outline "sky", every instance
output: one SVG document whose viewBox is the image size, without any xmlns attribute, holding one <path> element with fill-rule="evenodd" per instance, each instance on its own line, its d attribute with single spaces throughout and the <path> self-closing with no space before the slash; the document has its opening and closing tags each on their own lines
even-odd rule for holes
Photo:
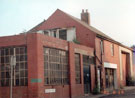
<svg viewBox="0 0 135 98">
<path fill-rule="evenodd" d="M 0 0 L 0 36 L 4 36 L 15 35 L 25 31 L 27 31 L 49 17 L 56 9 L 59 9 L 69 14 L 78 18 L 80 18 L 80 14 L 82 10 L 83 9 L 87 9 L 90 14 L 90 20 L 91 26 L 92 26 L 103 32 L 111 37 L 125 45 L 130 46 L 135 45 L 135 0 Z"/>
</svg>

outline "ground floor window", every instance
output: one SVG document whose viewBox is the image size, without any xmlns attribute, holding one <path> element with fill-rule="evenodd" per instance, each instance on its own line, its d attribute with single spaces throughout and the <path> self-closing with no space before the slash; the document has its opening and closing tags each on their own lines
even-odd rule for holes
<svg viewBox="0 0 135 98">
<path fill-rule="evenodd" d="M 58 85 L 69 84 L 69 70 L 68 59 L 68 55 L 67 51 L 62 50 L 58 49 L 50 48 L 45 47 L 44 50 L 44 75 L 45 85 Z"/>
<path fill-rule="evenodd" d="M 11 56 L 15 55 L 16 57 L 16 66 L 14 68 L 13 73 L 12 77 L 13 75 L 13 85 L 16 86 L 26 86 L 28 83 L 28 76 L 27 72 L 28 74 L 27 63 L 27 48 L 25 47 L 8 47 L 4 48 L 5 47 L 1 48 L 0 49 L 0 86 L 8 86 L 10 85 L 10 81 L 11 73 L 10 75 L 11 70 L 10 69 L 11 67 L 10 62 Z"/>
</svg>

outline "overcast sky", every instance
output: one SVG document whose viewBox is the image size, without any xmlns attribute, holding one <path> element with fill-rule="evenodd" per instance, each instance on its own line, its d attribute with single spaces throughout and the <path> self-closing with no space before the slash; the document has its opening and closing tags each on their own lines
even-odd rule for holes
<svg viewBox="0 0 135 98">
<path fill-rule="evenodd" d="M 91 25 L 96 28 L 108 35 L 112 37 L 114 39 L 126 45 L 130 46 L 134 44 L 135 44 L 135 0 L 0 0 L 0 36 L 4 36 L 18 34 L 26 30 L 26 31 L 30 29 L 41 22 L 45 19 L 46 19 L 58 8 L 75 17 L 80 18 L 80 14 L 82 9 L 88 9 L 88 10 L 90 14 L 91 21 Z"/>
</svg>

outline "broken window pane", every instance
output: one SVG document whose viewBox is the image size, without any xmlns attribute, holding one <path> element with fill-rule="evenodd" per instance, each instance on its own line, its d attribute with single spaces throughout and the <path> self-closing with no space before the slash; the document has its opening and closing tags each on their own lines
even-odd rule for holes
<svg viewBox="0 0 135 98">
<path fill-rule="evenodd" d="M 28 75 L 27 74 L 27 48 L 25 47 L 9 47 L 7 48 L 0 48 L 0 80 L 1 78 L 0 86 L 9 86 L 10 80 L 10 67 L 11 69 L 10 64 L 10 60 L 11 56 L 15 54 L 16 58 L 16 64 L 15 68 L 13 72 L 13 85 L 16 86 L 22 86 L 27 85 L 26 82 L 27 84 L 27 80 L 24 79 L 27 79 Z M 25 80 L 23 81 L 19 81 L 21 77 L 22 80 Z"/>
<path fill-rule="evenodd" d="M 59 30 L 59 37 L 60 39 L 67 40 L 67 30 Z"/>
<path fill-rule="evenodd" d="M 50 48 L 44 48 L 44 68 L 45 74 L 44 72 L 45 81 L 45 85 L 56 85 L 67 84 L 69 83 L 68 70 L 68 63 L 69 62 L 65 62 L 64 61 L 66 58 L 67 60 L 68 61 L 68 56 L 67 52 L 62 50 Z M 65 55 L 60 55 L 59 53 L 63 53 Z"/>
</svg>

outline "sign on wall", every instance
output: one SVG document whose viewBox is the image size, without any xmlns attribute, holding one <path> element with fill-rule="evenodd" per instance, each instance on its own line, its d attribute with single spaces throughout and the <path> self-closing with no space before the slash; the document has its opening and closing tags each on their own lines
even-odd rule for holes
<svg viewBox="0 0 135 98">
<path fill-rule="evenodd" d="M 42 79 L 31 79 L 31 83 L 38 83 L 42 82 Z"/>
<path fill-rule="evenodd" d="M 45 89 L 45 93 L 55 93 L 56 91 L 56 89 Z"/>
</svg>

